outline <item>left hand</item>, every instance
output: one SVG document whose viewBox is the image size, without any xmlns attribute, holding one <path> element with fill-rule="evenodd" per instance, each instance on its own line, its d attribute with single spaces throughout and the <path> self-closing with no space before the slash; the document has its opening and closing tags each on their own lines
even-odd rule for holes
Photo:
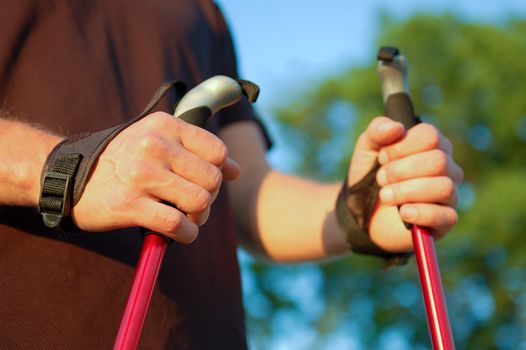
<svg viewBox="0 0 526 350">
<path fill-rule="evenodd" d="M 412 241 L 410 233 L 403 223 L 404 222 L 429 228 L 437 239 L 443 238 L 458 221 L 458 214 L 456 210 L 458 199 L 456 187 L 463 179 L 463 171 L 452 159 L 452 143 L 432 125 L 423 123 L 417 125 L 406 131 L 401 123 L 393 121 L 386 117 L 377 117 L 369 125 L 367 129 L 358 139 L 349 170 L 349 185 L 356 183 L 371 169 L 377 158 L 381 166 L 377 174 L 377 181 L 381 188 L 374 212 L 370 222 L 369 233 L 371 239 L 383 249 L 393 252 L 406 252 L 412 250 Z"/>
</svg>

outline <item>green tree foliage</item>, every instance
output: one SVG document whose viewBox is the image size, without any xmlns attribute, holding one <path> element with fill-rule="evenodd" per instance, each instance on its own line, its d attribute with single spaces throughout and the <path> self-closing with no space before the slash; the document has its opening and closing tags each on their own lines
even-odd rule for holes
<svg viewBox="0 0 526 350">
<path fill-rule="evenodd" d="M 496 26 L 466 22 L 454 16 L 420 15 L 403 22 L 384 22 L 377 47 L 386 44 L 399 47 L 409 60 L 411 88 L 416 110 L 424 120 L 438 126 L 454 144 L 456 161 L 465 169 L 465 183 L 460 186 L 461 201 L 460 206 L 461 221 L 449 236 L 437 245 L 454 333 L 458 349 L 526 349 L 526 231 L 526 26 L 526 20 L 515 20 Z M 310 330 L 306 344 L 297 348 L 313 349 L 362 347 L 426 349 L 430 346 L 414 261 L 405 266 L 384 273 L 375 260 L 367 257 L 352 256 L 345 259 L 320 265 L 277 267 L 249 261 L 255 272 L 247 288 L 249 324 L 256 343 L 267 349 L 276 335 L 299 323 Z M 373 117 L 382 114 L 380 87 L 376 72 L 375 53 L 371 53 L 370 65 L 351 68 L 327 80 L 277 109 L 276 116 L 280 132 L 298 161 L 295 172 L 320 179 L 342 179 L 345 175 L 354 140 Z"/>
</svg>

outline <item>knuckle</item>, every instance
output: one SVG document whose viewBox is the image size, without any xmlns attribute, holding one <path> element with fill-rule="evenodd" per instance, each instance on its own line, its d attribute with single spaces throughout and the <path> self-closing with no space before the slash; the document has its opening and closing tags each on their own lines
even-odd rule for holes
<svg viewBox="0 0 526 350">
<path fill-rule="evenodd" d="M 146 162 L 140 161 L 134 161 L 128 168 L 126 173 L 122 177 L 125 183 L 135 189 L 144 189 L 153 182 L 157 181 L 157 175 L 155 169 L 150 165 Z"/>
<path fill-rule="evenodd" d="M 398 179 L 399 179 L 400 171 L 397 166 L 392 165 L 388 165 L 384 167 L 384 169 L 383 173 L 385 177 L 385 180 L 389 183 Z"/>
<path fill-rule="evenodd" d="M 443 151 L 439 150 L 433 150 L 431 156 L 431 163 L 435 173 L 435 175 L 445 175 L 447 171 L 448 165 L 448 161 L 449 163 L 448 157 Z"/>
<path fill-rule="evenodd" d="M 407 186 L 402 185 L 398 185 L 393 187 L 393 198 L 395 203 L 401 203 L 409 201 L 415 194 L 415 190 Z"/>
<path fill-rule="evenodd" d="M 155 128 L 163 127 L 168 120 L 169 115 L 168 114 L 164 112 L 158 111 L 148 115 L 141 120 L 141 122 L 145 124 L 145 127 L 150 128 L 157 129 Z"/>
<path fill-rule="evenodd" d="M 211 167 L 209 171 L 209 175 L 210 181 L 207 189 L 211 192 L 213 192 L 217 190 L 221 185 L 223 177 L 222 173 L 219 169 L 215 167 Z"/>
<path fill-rule="evenodd" d="M 207 191 L 203 189 L 200 189 L 196 194 L 193 200 L 194 205 L 195 209 L 195 212 L 201 212 L 205 211 L 209 206 L 210 208 L 212 198 L 211 194 Z"/>
<path fill-rule="evenodd" d="M 140 162 L 134 162 L 129 168 L 126 175 L 129 182 L 129 183 L 134 184 L 141 184 L 147 176 L 148 171 L 146 166 L 145 166 Z"/>
<path fill-rule="evenodd" d="M 442 227 L 442 228 L 455 226 L 459 219 L 458 213 L 453 209 L 445 207 L 445 209 L 443 206 L 440 210 L 436 210 L 432 212 L 429 221 L 429 226 L 434 227 Z"/>
<path fill-rule="evenodd" d="M 368 141 L 368 137 L 367 132 L 368 131 L 364 132 L 359 135 L 357 140 L 357 144 L 364 144 Z"/>
<path fill-rule="evenodd" d="M 430 148 L 430 149 L 438 147 L 440 143 L 440 139 L 441 137 L 440 133 L 437 128 L 432 125 L 423 123 L 424 124 L 420 124 L 420 131 L 424 137 L 425 143 L 426 141 L 426 146 Z"/>
<path fill-rule="evenodd" d="M 444 177 L 442 180 L 441 189 L 441 193 L 443 198 L 450 198 L 454 195 L 456 190 L 455 185 L 452 179 L 448 177 Z"/>
<path fill-rule="evenodd" d="M 435 213 L 432 213 L 429 218 L 428 221 L 430 223 L 426 224 L 430 227 L 439 227 L 444 226 L 444 225 L 441 218 Z"/>
<path fill-rule="evenodd" d="M 181 228 L 183 219 L 183 215 L 179 213 L 176 212 L 171 215 L 169 215 L 159 216 L 156 220 L 159 224 L 160 227 L 163 233 L 164 232 L 173 233 L 177 231 Z"/>
<path fill-rule="evenodd" d="M 211 161 L 213 164 L 218 166 L 222 165 L 225 161 L 228 155 L 228 151 L 226 146 L 222 141 L 218 140 L 215 143 L 214 141 L 211 151 L 212 158 Z"/>
<path fill-rule="evenodd" d="M 390 191 L 389 192 L 390 202 L 395 203 L 397 203 L 404 198 L 404 188 L 399 185 L 393 185 L 389 187 Z"/>
<path fill-rule="evenodd" d="M 165 112 L 160 111 L 156 111 L 151 114 L 152 118 L 158 123 L 160 124 L 164 124 L 173 120 L 174 118 L 169 114 Z"/>
<path fill-rule="evenodd" d="M 451 209 L 453 210 L 450 210 L 448 221 L 450 226 L 453 226 L 457 224 L 459 220 L 459 216 L 457 212 L 458 211 Z"/>
<path fill-rule="evenodd" d="M 357 149 L 367 149 L 370 141 L 370 136 L 367 134 L 371 132 L 368 130 L 365 132 L 360 134 L 357 139 L 356 146 Z"/>
<path fill-rule="evenodd" d="M 159 135 L 151 132 L 147 134 L 137 142 L 137 147 L 140 153 L 148 155 L 149 154 L 156 153 L 163 148 L 164 143 L 162 139 Z"/>
</svg>

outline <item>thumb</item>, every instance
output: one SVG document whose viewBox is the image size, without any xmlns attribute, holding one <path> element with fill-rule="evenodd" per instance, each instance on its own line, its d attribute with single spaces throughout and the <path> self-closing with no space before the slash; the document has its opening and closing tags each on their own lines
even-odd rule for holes
<svg viewBox="0 0 526 350">
<path fill-rule="evenodd" d="M 377 159 L 380 149 L 397 141 L 404 135 L 405 131 L 404 126 L 400 123 L 392 120 L 386 117 L 377 117 L 369 124 L 365 132 L 360 135 L 356 143 L 352 157 L 348 175 L 349 183 L 350 187 L 364 177 L 374 165 Z"/>
</svg>

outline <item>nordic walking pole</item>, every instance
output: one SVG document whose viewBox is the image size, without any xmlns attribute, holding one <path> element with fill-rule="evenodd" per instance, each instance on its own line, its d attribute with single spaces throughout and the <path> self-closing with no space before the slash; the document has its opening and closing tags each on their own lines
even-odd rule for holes
<svg viewBox="0 0 526 350">
<path fill-rule="evenodd" d="M 410 226 L 418 269 L 431 340 L 434 350 L 450 350 L 455 349 L 454 341 L 448 316 L 446 303 L 433 237 L 426 229 L 415 225 Z M 408 129 L 416 123 L 412 102 L 409 93 L 407 62 L 404 56 L 400 55 L 399 50 L 393 47 L 382 47 L 378 53 L 378 73 L 381 81 L 383 98 L 386 116 L 403 124 Z"/>
<path fill-rule="evenodd" d="M 157 278 L 169 240 L 165 237 L 153 232 L 146 232 L 143 245 L 133 281 L 114 346 L 113 350 L 133 350 L 137 348 L 142 328 Z M 194 125 L 203 127 L 210 116 L 220 110 L 237 102 L 245 93 L 251 102 L 255 101 L 259 90 L 256 85 L 247 81 L 237 81 L 225 76 L 214 76 L 191 90 L 182 98 L 175 109 L 174 116 Z"/>
</svg>

